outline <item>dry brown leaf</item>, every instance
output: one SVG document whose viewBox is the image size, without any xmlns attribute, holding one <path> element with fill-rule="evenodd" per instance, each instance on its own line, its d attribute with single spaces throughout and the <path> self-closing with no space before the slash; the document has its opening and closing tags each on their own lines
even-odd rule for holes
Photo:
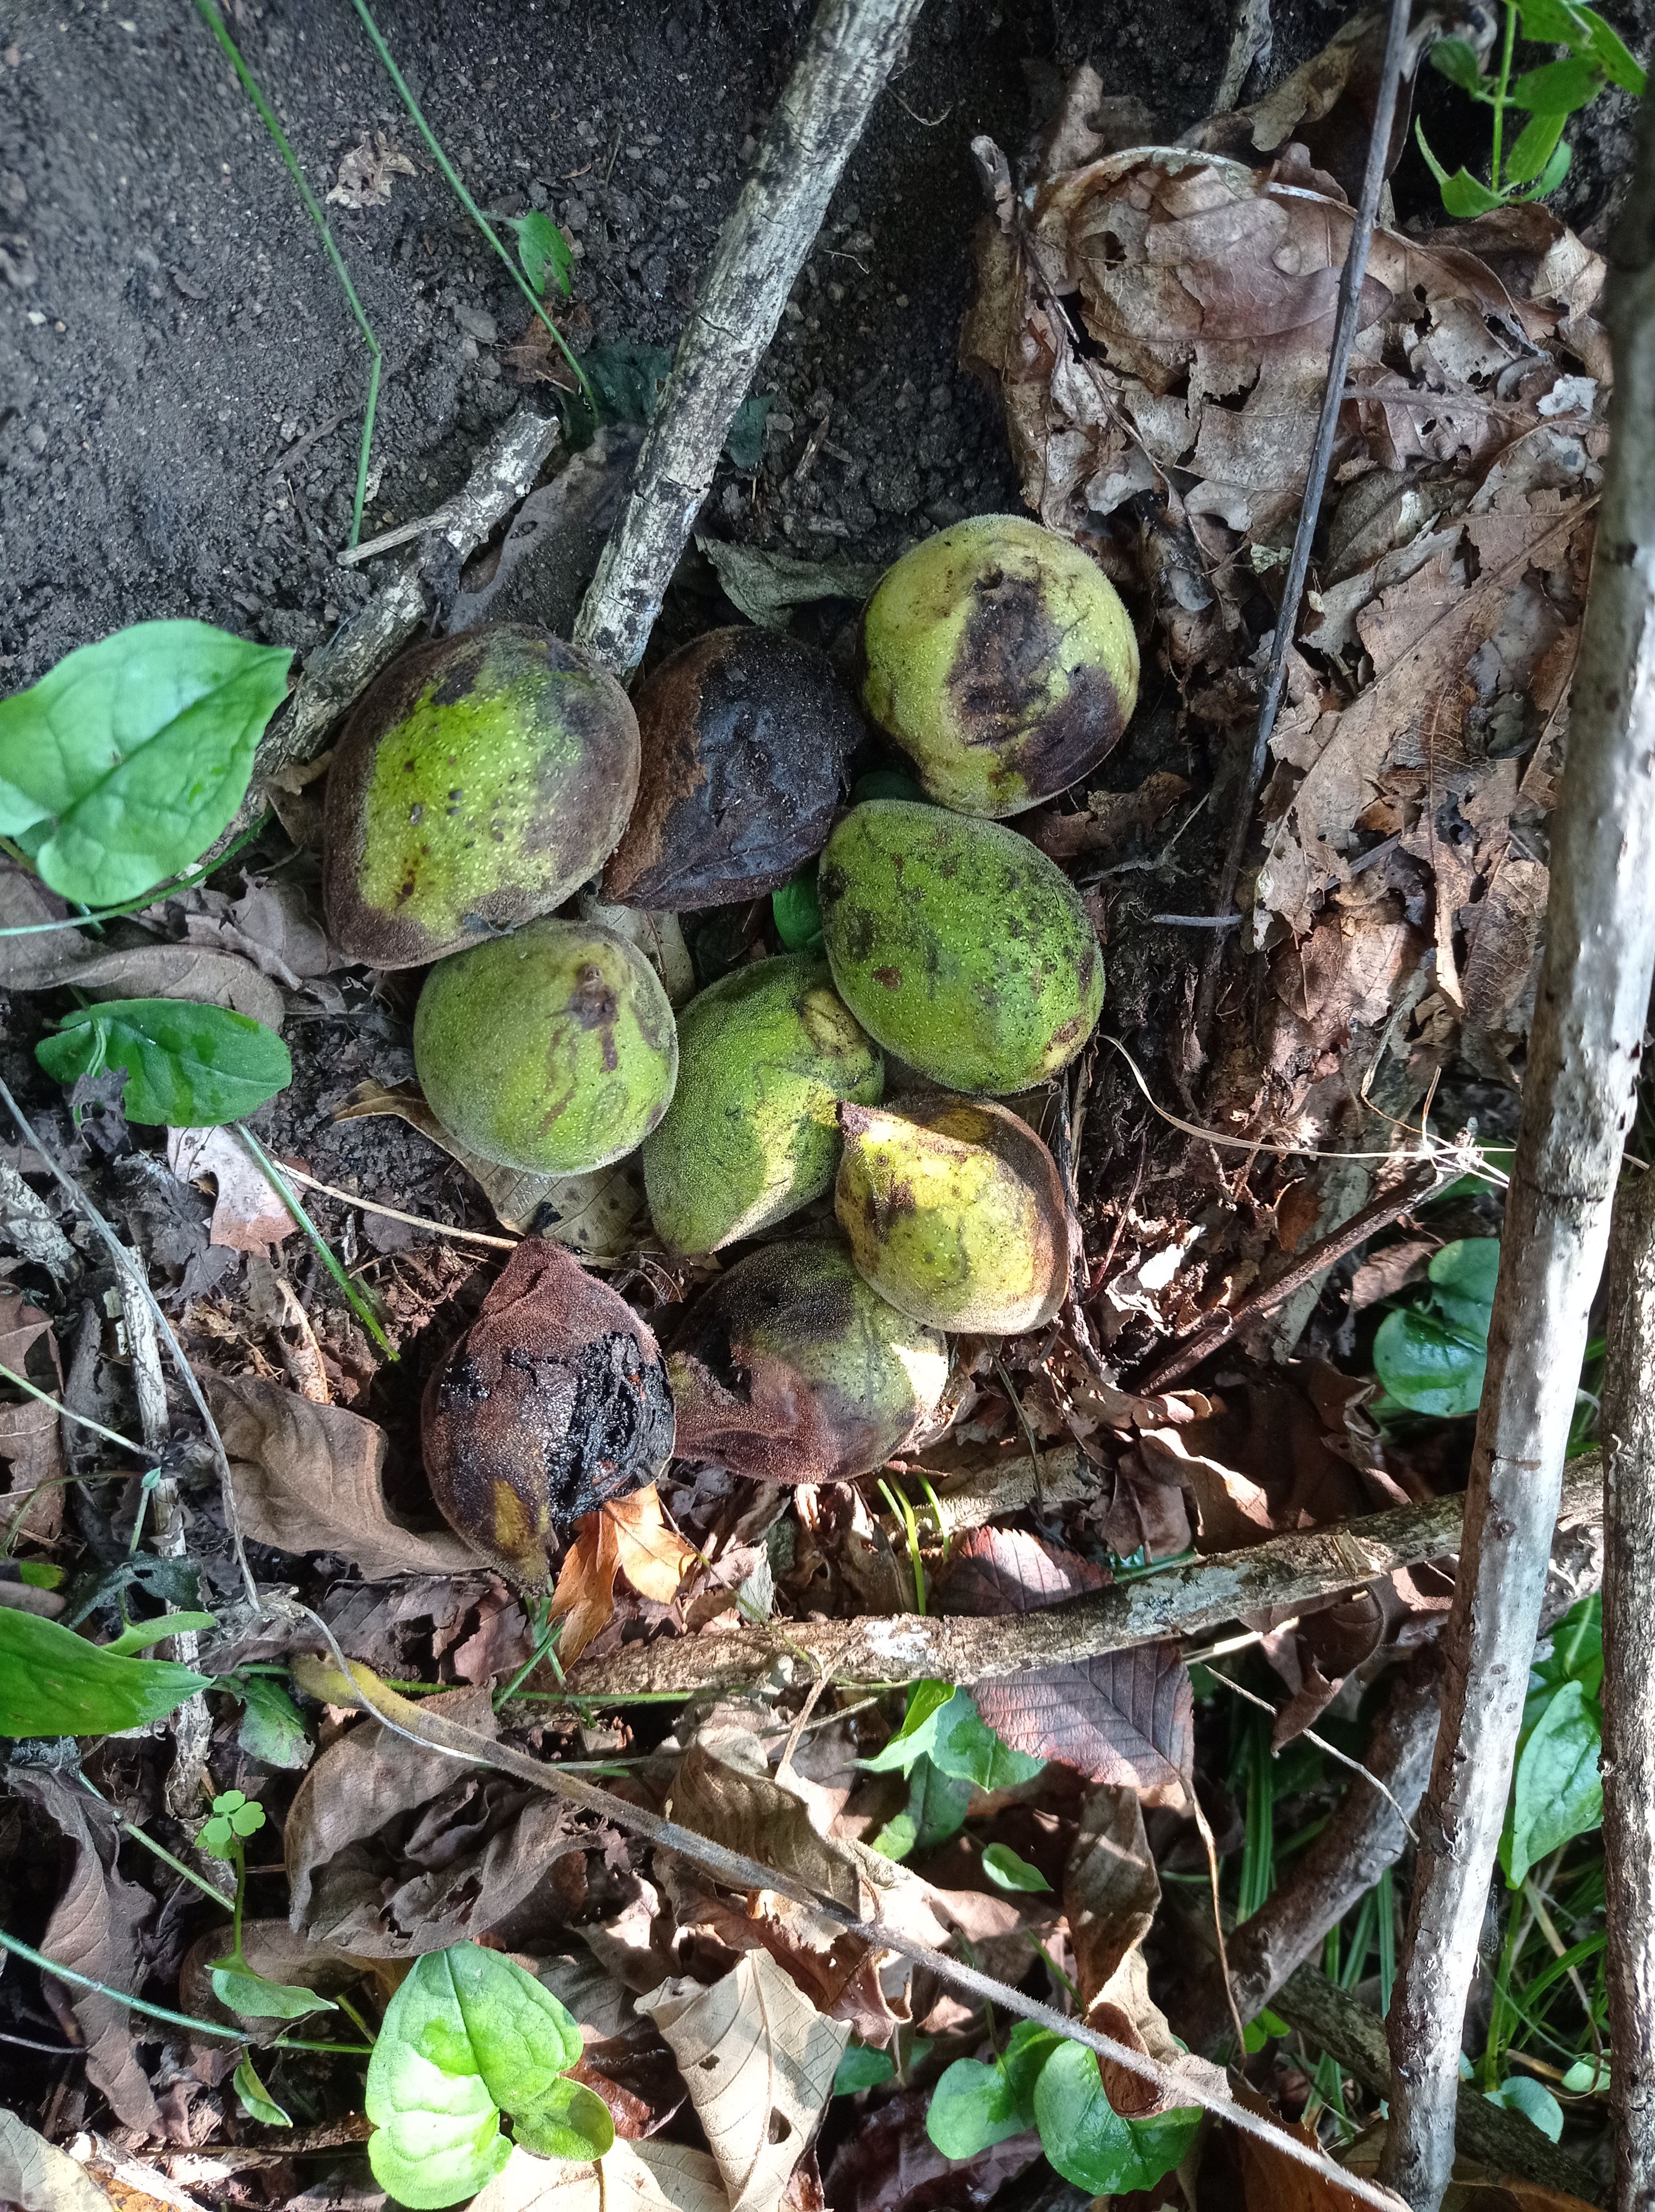
<svg viewBox="0 0 1655 2212">
<path fill-rule="evenodd" d="M 1159 1907 L 1160 1885 L 1145 1833 L 1141 1802 L 1135 1789 L 1103 1786 L 1089 1793 L 1063 1877 L 1062 1896 L 1076 1962 L 1079 1987 L 1087 2023 L 1166 2066 L 1175 2065 L 1181 2052 L 1163 2014 L 1150 1996 L 1141 1947 Z M 1165 2108 L 1169 2100 L 1144 2079 L 1109 2059 L 1099 2060 L 1109 2101 L 1116 2110 L 1135 2118 Z"/>
<path fill-rule="evenodd" d="M 319 1756 L 301 1782 L 287 1820 L 284 1839 L 292 1927 L 315 1942 L 374 1959 L 408 1957 L 479 1936 L 500 1925 L 535 1891 L 556 1858 L 596 1847 L 602 1837 L 574 1825 L 558 1801 L 490 1770 L 459 1766 L 451 1757 L 394 1734 L 374 1721 L 356 1727 Z M 429 1701 L 433 1710 L 493 1740 L 498 1729 L 486 1690 L 448 1692 Z"/>
<path fill-rule="evenodd" d="M 1364 2201 L 1342 2187 L 1321 2167 L 1311 2167 L 1291 2158 L 1261 2137 L 1237 2131 L 1232 2142 L 1242 2169 L 1244 2212 L 1357 2212 Z M 1243 2081 L 1238 2080 L 1232 2091 L 1238 2101 L 1309 2148 L 1324 2150 L 1315 2133 L 1301 2123 L 1287 2123 Z M 1402 2198 L 1395 2198 L 1397 2212 L 1408 2212 Z M 1376 2177 L 1366 2176 L 1369 2187 L 1379 2186 Z"/>
<path fill-rule="evenodd" d="M 203 1370 L 200 1380 L 224 1439 L 237 1505 L 247 1535 L 288 1552 L 338 1553 L 353 1561 L 368 1580 L 406 1573 L 447 1575 L 476 1569 L 478 1558 L 458 1537 L 446 1528 L 423 1534 L 399 1521 L 386 1503 L 382 1478 L 388 1446 L 383 1430 L 343 1407 L 313 1403 L 266 1379 L 250 1376 L 227 1377 Z"/>
<path fill-rule="evenodd" d="M 392 179 L 398 175 L 414 176 L 417 173 L 413 162 L 390 143 L 382 130 L 364 133 L 357 145 L 347 151 L 339 162 L 337 181 L 326 196 L 327 201 L 355 211 L 390 205 Z"/>
<path fill-rule="evenodd" d="M 1110 1584 L 1110 1573 L 1078 1553 L 1047 1543 L 1025 1531 L 985 1527 L 971 1530 L 955 1547 L 936 1594 L 939 1612 L 983 1616 L 1024 1613 Z"/>
<path fill-rule="evenodd" d="M 729 2198 L 729 2212 L 777 2212 L 788 2180 L 806 2150 L 831 2095 L 834 2074 L 849 2037 L 849 2025 L 824 2020 L 766 1952 L 749 1952 L 731 1972 L 708 1989 L 687 1979 L 671 1981 L 638 2002 L 637 2010 L 653 2018 L 676 2056 Z"/>
<path fill-rule="evenodd" d="M 166 1164 L 182 1182 L 193 1182 L 210 1178 L 216 1188 L 209 1232 L 210 1244 L 262 1254 L 292 1234 L 297 1224 L 269 1181 L 243 1146 L 227 1128 L 217 1127 L 197 1129 L 169 1127 L 167 1133 Z"/>
<path fill-rule="evenodd" d="M 21 2208 L 21 2212 L 110 2212 L 110 2200 L 76 2160 L 35 2132 L 11 2112 L 0 2107 L 0 2203 Z"/>
<path fill-rule="evenodd" d="M 472 2201 L 472 2212 L 730 2212 L 715 2161 L 708 2154 L 684 2145 L 618 2139 L 597 2163 L 540 2159 L 514 2145 L 504 2167 Z"/>
<path fill-rule="evenodd" d="M 613 1610 L 613 1585 L 616 1571 L 624 1571 L 639 1595 L 660 1603 L 670 1603 L 698 1555 L 694 1547 L 664 1525 L 657 1489 L 652 1485 L 584 1516 L 577 1525 L 575 1539 L 565 1556 L 552 1598 L 551 1614 L 565 1623 L 559 1641 L 560 1664 L 570 1667 L 611 1619 Z"/>
<path fill-rule="evenodd" d="M 1189 1675 L 1176 1644 L 1166 1642 L 1098 1656 L 1073 1665 L 1023 1674 L 973 1686 L 972 1696 L 986 1724 L 1013 1747 L 1029 1755 L 1072 1765 L 1090 1780 L 1131 1787 L 1148 1803 L 1178 1806 L 1187 1800 L 1193 1752 L 1193 1703 Z"/>
<path fill-rule="evenodd" d="M 417 1091 L 364 1083 L 337 1112 L 335 1119 L 350 1120 L 390 1114 L 404 1120 L 456 1160 L 478 1182 L 502 1226 L 516 1233 L 545 1236 L 594 1262 L 617 1260 L 636 1246 L 647 1222 L 642 1173 L 635 1159 L 575 1176 L 549 1176 L 499 1166 L 467 1152 L 443 1127 Z"/>
<path fill-rule="evenodd" d="M 1041 2158 L 1039 2137 L 1032 2129 L 993 2144 L 968 2161 L 950 2161 L 931 2143 L 924 2124 L 932 2094 L 928 2087 L 895 2092 L 859 2115 L 855 2127 L 838 2142 L 825 2177 L 825 2193 L 836 2212 L 937 2212 L 937 2208 L 958 2208 L 958 2212 L 981 2212 L 1005 2185 Z"/>
<path fill-rule="evenodd" d="M 0 1534 L 9 1538 L 15 1522 L 21 1535 L 41 1544 L 54 1539 L 62 1525 L 62 1477 L 64 1467 L 59 1416 L 40 1400 L 17 1394 L 0 1378 L 0 1459 L 7 1462 L 7 1486 L 0 1496 Z M 0 1292 L 0 1363 L 55 1397 L 61 1395 L 62 1377 L 56 1341 L 46 1316 L 15 1292 Z M 18 1516 L 26 1499 L 38 1490 L 40 1498 Z"/>
<path fill-rule="evenodd" d="M 116 1989 L 139 1992 L 146 1971 L 138 1931 L 155 1907 L 150 1893 L 118 1872 L 119 1831 L 98 1802 L 54 1771 L 13 1766 L 7 1779 L 12 1790 L 29 1800 L 75 1848 L 71 1874 L 39 1942 L 43 1953 L 60 1964 Z M 158 2137 L 168 2132 L 134 2047 L 130 2012 L 114 1999 L 44 1977 L 42 1992 L 66 2032 L 84 2045 L 87 2077 L 105 2097 L 124 2125 Z"/>
<path fill-rule="evenodd" d="M 672 1787 L 674 1818 L 695 1832 L 798 1879 L 849 1910 L 862 1912 L 865 1903 L 859 1867 L 848 1848 L 818 1832 L 804 1799 L 784 1788 L 770 1771 L 760 1739 L 749 1729 L 709 1727 L 699 1730 L 680 1762 Z"/>
</svg>

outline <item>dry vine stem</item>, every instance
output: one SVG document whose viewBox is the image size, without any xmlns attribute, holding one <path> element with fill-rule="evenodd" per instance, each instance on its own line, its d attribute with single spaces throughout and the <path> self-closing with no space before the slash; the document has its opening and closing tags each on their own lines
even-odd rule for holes
<svg viewBox="0 0 1655 2212">
<path fill-rule="evenodd" d="M 964 1685 L 1086 1660 L 1172 1636 L 1201 1634 L 1244 1614 L 1324 1599 L 1402 1567 L 1455 1551 L 1459 1546 L 1463 1499 L 1452 1496 L 1342 1524 L 1271 1538 L 1245 1550 L 1214 1554 L 1058 1605 L 1007 1618 L 906 1614 L 788 1623 L 781 1632 L 758 1629 L 667 1638 L 577 1665 L 569 1679 L 575 1694 L 611 1700 L 642 1694 L 765 1687 L 812 1681 L 823 1672 L 837 1682 L 904 1682 L 934 1679 Z M 1561 1513 L 1571 1519 L 1595 1513 L 1601 1492 L 1601 1463 L 1594 1457 L 1573 1462 Z"/>
<path fill-rule="evenodd" d="M 1647 2212 L 1655 2201 L 1655 1662 L 1648 1627 L 1655 1613 L 1655 1173 L 1646 1173 L 1622 1189 L 1610 1243 L 1603 1411 L 1605 1448 L 1605 1565 L 1603 1605 L 1603 1826 L 1608 1914 L 1607 1983 L 1612 2066 L 1610 2095 L 1615 2119 L 1615 2212 Z"/>
<path fill-rule="evenodd" d="M 1405 1956 L 1389 2024 L 1395 2077 L 1383 2173 L 1418 2212 L 1435 2212 L 1449 2178 L 1463 2021 L 1505 1808 L 1591 1300 L 1598 1284 L 1655 966 L 1655 106 L 1643 110 L 1636 173 L 1617 234 L 1606 307 L 1615 351 L 1613 433 L 1571 714 L 1567 762 L 1552 835 L 1545 941 L 1467 1504 L 1464 1550 L 1447 1629 L 1443 1723 L 1425 1810 Z"/>
<path fill-rule="evenodd" d="M 765 1865 L 601 1789 L 401 1698 L 363 1665 L 348 1662 L 348 1674 L 314 1656 L 295 1655 L 293 1677 L 307 1693 L 332 1704 L 360 1706 L 398 1734 L 457 1759 L 502 1771 L 696 1862 L 731 1889 L 774 1892 L 822 1913 L 874 1949 L 893 1952 L 952 1985 L 1066 2039 L 1080 2043 L 1152 2085 L 1174 2105 L 1197 2105 L 1321 2177 L 1342 2194 L 1390 2212 L 1398 2212 L 1394 2197 L 1335 2166 L 1320 2149 L 1256 2117 L 1207 2083 L 1195 2069 L 1175 2070 L 995 1979 L 915 1941 L 882 1922 L 862 1921 L 851 1901 L 829 1895 L 794 1875 Z"/>
<path fill-rule="evenodd" d="M 754 167 L 704 274 L 664 393 L 637 462 L 634 482 L 575 626 L 575 641 L 624 678 L 636 667 L 709 488 L 728 429 L 778 324 L 798 270 L 814 240 L 839 176 L 921 8 L 922 0 L 821 0 L 806 46 L 771 115 Z"/>
</svg>

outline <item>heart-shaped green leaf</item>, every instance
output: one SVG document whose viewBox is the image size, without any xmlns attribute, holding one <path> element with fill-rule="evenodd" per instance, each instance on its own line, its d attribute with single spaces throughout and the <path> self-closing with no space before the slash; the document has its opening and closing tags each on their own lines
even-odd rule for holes
<svg viewBox="0 0 1655 2212">
<path fill-rule="evenodd" d="M 198 621 L 140 623 L 70 653 L 29 690 L 0 702 L 0 834 L 47 831 L 33 856 L 43 880 L 64 897 L 94 907 L 135 898 L 199 857 L 230 821 L 246 793 L 259 737 L 285 696 L 290 650 L 255 645 Z"/>
<path fill-rule="evenodd" d="M 18 1739 L 112 1735 L 163 1717 L 196 1691 L 212 1686 L 211 1679 L 170 1662 L 113 1656 L 55 1621 L 12 1607 L 0 1607 L 0 1735 Z"/>
<path fill-rule="evenodd" d="M 338 2010 L 338 2006 L 302 1985 L 281 1984 L 223 1961 L 210 1967 L 210 1980 L 216 1996 L 227 2008 L 244 2017 L 295 2020 L 317 2012 Z"/>
<path fill-rule="evenodd" d="M 281 1038 L 261 1024 L 228 1009 L 177 1000 L 114 1000 L 75 1010 L 58 1031 L 36 1045 L 37 1059 L 50 1075 L 65 1084 L 116 1067 L 128 1075 L 122 1104 L 128 1121 L 179 1127 L 205 1127 L 246 1117 L 288 1085 L 293 1077 L 290 1055 Z"/>
</svg>

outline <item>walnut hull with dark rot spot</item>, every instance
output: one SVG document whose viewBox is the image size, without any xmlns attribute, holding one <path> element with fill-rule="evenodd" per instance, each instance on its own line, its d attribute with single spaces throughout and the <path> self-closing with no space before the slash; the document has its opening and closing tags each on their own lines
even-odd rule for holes
<svg viewBox="0 0 1655 2212">
<path fill-rule="evenodd" d="M 870 715 L 912 759 L 928 796 L 945 806 L 973 815 L 1003 817 L 1034 806 L 1092 769 L 1119 738 L 1135 707 L 1140 670 L 1135 634 L 1115 587 L 1081 550 L 1025 517 L 989 515 L 953 525 L 909 551 L 885 574 L 867 605 L 863 620 L 863 702 Z"/>
<path fill-rule="evenodd" d="M 944 1338 L 898 1312 L 861 1279 L 838 1243 L 803 1241 L 758 1247 L 729 1268 L 691 1307 L 673 1334 L 667 1368 L 678 1415 L 678 1455 L 754 1480 L 785 1484 L 849 1480 L 878 1468 L 937 1407 L 950 1364 Z"/>
<path fill-rule="evenodd" d="M 636 719 L 623 687 L 582 653 L 547 633 L 518 625 L 492 625 L 417 647 L 399 657 L 368 691 L 351 716 L 330 769 L 325 817 L 324 898 L 330 935 L 350 957 L 384 969 L 418 965 L 552 911 L 600 867 L 624 827 L 636 788 L 639 754 Z"/>
<path fill-rule="evenodd" d="M 604 877 L 606 898 L 644 909 L 679 911 L 738 902 L 777 888 L 823 848 L 848 782 L 849 759 L 865 734 L 861 718 L 824 652 L 782 633 L 758 628 L 731 627 L 711 631 L 674 653 L 648 678 L 634 699 L 641 733 L 642 768 L 636 805 Z"/>
<path fill-rule="evenodd" d="M 590 1276 L 563 1247 L 533 1237 L 520 1244 L 483 1304 L 476 1322 L 427 1384 L 421 1418 L 424 1464 L 435 1501 L 455 1532 L 521 1588 L 541 1589 L 548 1577 L 549 1552 L 567 1539 L 579 1517 L 654 1481 L 672 1455 L 674 1413 L 664 1364 L 653 1334 L 615 1291 Z"/>
</svg>

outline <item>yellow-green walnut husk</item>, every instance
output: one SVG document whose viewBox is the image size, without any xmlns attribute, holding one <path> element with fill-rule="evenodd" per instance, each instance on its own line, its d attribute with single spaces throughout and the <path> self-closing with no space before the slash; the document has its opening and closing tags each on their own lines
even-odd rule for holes
<svg viewBox="0 0 1655 2212">
<path fill-rule="evenodd" d="M 1095 932 L 1072 884 L 1030 841 L 1008 828 L 910 801 L 873 799 L 853 809 L 837 826 L 823 855 L 818 883 L 825 947 L 839 995 L 873 1040 L 935 1084 L 959 1092 L 1007 1097 L 1057 1073 L 1086 1042 L 1102 1008 L 1104 966 Z"/>
<path fill-rule="evenodd" d="M 634 1151 L 659 1123 L 672 1095 L 678 1062 L 674 1018 L 660 982 L 646 958 L 616 933 L 598 925 L 543 919 L 508 937 L 454 955 L 434 967 L 421 992 L 414 1023 L 414 1062 L 426 1099 L 443 1125 L 464 1146 L 489 1161 L 528 1172 L 570 1175 L 605 1165 Z"/>
<path fill-rule="evenodd" d="M 871 716 L 912 759 L 926 793 L 942 805 L 979 816 L 1006 817 L 1037 805 L 1095 767 L 1119 738 L 1136 705 L 1140 666 L 1136 637 L 1118 593 L 1093 561 L 1068 541 L 1023 516 L 989 515 L 952 525 L 911 550 L 887 570 L 864 611 L 864 703 Z"/>
<path fill-rule="evenodd" d="M 859 1273 L 877 1291 L 910 1316 L 940 1330 L 1011 1335 L 1041 1327 L 1060 1310 L 1068 1284 L 1067 1212 L 1056 1164 L 1032 1127 L 994 1102 L 950 1098 L 904 1101 L 896 1111 L 847 1104 L 839 1109 L 844 1146 L 836 1184 L 835 1209 Z"/>
<path fill-rule="evenodd" d="M 827 1191 L 832 1182 L 841 1145 L 835 1111 L 841 1101 L 878 1102 L 884 1086 L 883 1057 L 834 991 L 827 962 L 818 956 L 801 954 L 762 961 L 725 975 L 696 997 L 680 1016 L 678 1082 L 669 1111 L 643 1147 L 642 1166 L 652 1218 L 663 1243 L 674 1252 L 703 1254 L 762 1231 Z"/>
</svg>

